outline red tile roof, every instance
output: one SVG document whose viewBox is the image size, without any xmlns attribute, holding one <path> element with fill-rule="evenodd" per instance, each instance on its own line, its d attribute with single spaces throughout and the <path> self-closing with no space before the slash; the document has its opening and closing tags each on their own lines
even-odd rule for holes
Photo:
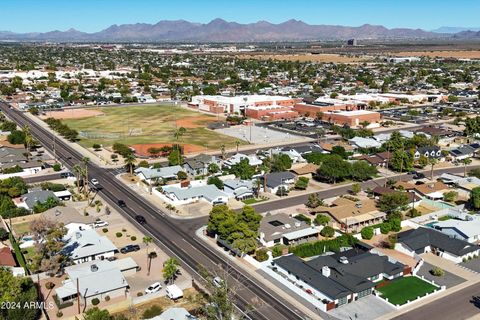
<svg viewBox="0 0 480 320">
<path fill-rule="evenodd" d="M 5 247 L 0 249 L 0 266 L 8 266 L 15 267 L 16 265 L 16 263 L 12 253 L 9 247 Z"/>
</svg>

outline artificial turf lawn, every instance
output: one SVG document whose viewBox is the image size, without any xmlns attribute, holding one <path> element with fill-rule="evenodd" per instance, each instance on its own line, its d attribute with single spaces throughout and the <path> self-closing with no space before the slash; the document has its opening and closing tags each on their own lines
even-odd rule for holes
<svg viewBox="0 0 480 320">
<path fill-rule="evenodd" d="M 423 296 L 427 293 L 431 293 L 437 289 L 437 287 L 417 277 L 413 276 L 405 277 L 390 282 L 386 285 L 377 289 L 381 294 L 382 297 L 387 298 L 389 302 L 395 305 L 402 305 L 409 301 L 413 301 L 419 296 Z"/>
</svg>

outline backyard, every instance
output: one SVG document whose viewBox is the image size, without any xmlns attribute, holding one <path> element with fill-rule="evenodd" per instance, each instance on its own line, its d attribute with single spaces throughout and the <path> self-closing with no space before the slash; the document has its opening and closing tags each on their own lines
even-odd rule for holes
<svg viewBox="0 0 480 320">
<path fill-rule="evenodd" d="M 413 276 L 408 276 L 410 277 L 405 277 L 389 282 L 383 286 L 377 289 L 381 294 L 382 298 L 388 298 L 389 302 L 395 305 L 402 305 L 410 301 L 416 300 L 418 296 L 423 296 L 428 293 L 432 293 L 439 288 L 417 277 Z"/>
<path fill-rule="evenodd" d="M 206 128 L 209 123 L 217 121 L 217 117 L 200 113 L 196 111 L 169 105 L 161 105 L 153 106 L 106 107 L 94 109 L 98 112 L 91 116 L 76 118 L 62 118 L 63 122 L 80 133 L 80 144 L 85 147 L 90 147 L 94 144 L 100 144 L 106 146 L 110 146 L 115 142 L 131 145 L 148 144 L 177 143 L 174 134 L 177 128 L 184 127 L 187 131 L 178 139 L 178 144 L 194 147 L 199 151 L 211 149 L 218 150 L 223 143 L 227 149 L 235 146 L 238 139 L 224 135 Z M 248 143 L 241 140 L 240 144 Z"/>
</svg>

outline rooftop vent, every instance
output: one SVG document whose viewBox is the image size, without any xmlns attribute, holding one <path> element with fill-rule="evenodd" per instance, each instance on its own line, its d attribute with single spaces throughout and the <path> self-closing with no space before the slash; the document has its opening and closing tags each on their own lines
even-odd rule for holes
<svg viewBox="0 0 480 320">
<path fill-rule="evenodd" d="M 327 266 L 323 266 L 322 269 L 322 275 L 326 277 L 330 277 L 331 273 L 331 271 L 329 267 Z"/>
<path fill-rule="evenodd" d="M 90 268 L 92 272 L 94 272 L 98 271 L 98 266 L 96 264 L 92 264 Z"/>
<path fill-rule="evenodd" d="M 345 256 L 343 256 L 339 258 L 339 262 L 343 264 L 348 264 L 348 258 Z"/>
</svg>

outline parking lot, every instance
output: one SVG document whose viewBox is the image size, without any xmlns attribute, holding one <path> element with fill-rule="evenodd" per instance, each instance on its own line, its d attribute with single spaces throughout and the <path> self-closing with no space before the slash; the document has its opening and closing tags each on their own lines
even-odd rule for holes
<svg viewBox="0 0 480 320">
<path fill-rule="evenodd" d="M 238 138 L 239 139 L 247 141 L 254 144 L 265 144 L 272 143 L 287 142 L 293 139 L 302 139 L 303 137 L 294 134 L 289 132 L 282 132 L 266 127 L 253 125 L 251 126 L 240 125 L 232 127 L 220 129 L 216 130 L 223 134 Z"/>
</svg>

